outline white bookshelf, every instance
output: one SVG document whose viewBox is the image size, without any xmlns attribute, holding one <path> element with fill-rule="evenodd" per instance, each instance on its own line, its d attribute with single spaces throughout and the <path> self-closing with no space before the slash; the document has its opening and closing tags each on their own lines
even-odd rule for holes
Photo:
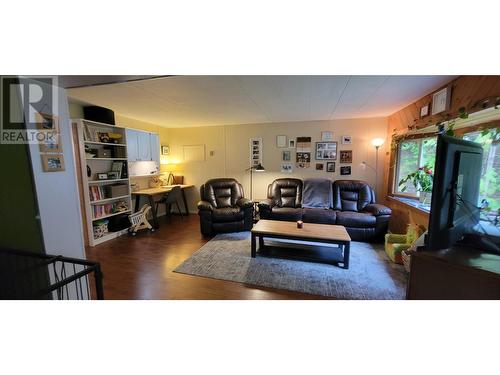
<svg viewBox="0 0 500 375">
<path fill-rule="evenodd" d="M 127 233 L 127 229 L 116 232 L 109 232 L 98 238 L 94 238 L 94 223 L 109 219 L 120 214 L 130 214 L 132 209 L 130 181 L 128 177 L 102 180 L 97 179 L 97 174 L 110 172 L 114 161 L 127 162 L 127 142 L 125 128 L 93 121 L 81 119 L 71 119 L 77 137 L 78 145 L 80 171 L 82 188 L 82 195 L 85 218 L 85 227 L 89 246 L 94 246 Z M 126 185 L 126 193 L 111 197 L 103 196 L 98 199 L 91 199 L 91 191 L 95 193 L 98 188 L 100 194 L 104 195 L 105 187 L 111 185 Z M 95 150 L 103 147 L 110 149 L 112 155 L 117 153 L 120 157 L 89 157 L 86 153 L 86 147 Z M 108 142 L 100 142 L 98 133 L 117 133 L 122 135 L 118 143 Z M 114 211 L 118 202 L 127 207 L 125 211 Z M 101 212 L 97 217 L 97 211 L 101 211 L 106 207 L 108 212 Z M 90 169 L 91 175 L 87 176 L 87 165 Z M 127 176 L 129 176 L 127 163 Z"/>
</svg>

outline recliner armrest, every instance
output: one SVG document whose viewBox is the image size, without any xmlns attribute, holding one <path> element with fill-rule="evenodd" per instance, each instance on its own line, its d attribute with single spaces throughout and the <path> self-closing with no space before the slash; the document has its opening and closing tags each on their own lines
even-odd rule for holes
<svg viewBox="0 0 500 375">
<path fill-rule="evenodd" d="M 213 207 L 209 202 L 205 201 L 199 201 L 197 205 L 197 208 L 200 210 L 209 211 L 213 211 Z"/>
<path fill-rule="evenodd" d="M 236 203 L 237 205 L 243 209 L 244 209 L 248 208 L 253 207 L 254 202 L 247 198 L 240 198 Z"/>
<path fill-rule="evenodd" d="M 392 211 L 390 208 L 380 204 L 368 204 L 363 210 L 363 211 L 368 212 L 374 215 L 374 216 L 387 215 L 391 215 Z"/>
<path fill-rule="evenodd" d="M 260 201 L 259 204 L 258 203 L 259 209 L 264 209 L 271 210 L 275 205 L 273 200 L 271 199 L 267 199 Z"/>
</svg>

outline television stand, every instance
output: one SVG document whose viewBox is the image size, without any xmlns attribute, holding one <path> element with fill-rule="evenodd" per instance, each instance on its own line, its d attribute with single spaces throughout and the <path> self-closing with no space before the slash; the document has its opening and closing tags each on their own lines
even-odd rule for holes
<svg viewBox="0 0 500 375">
<path fill-rule="evenodd" d="M 476 300 L 480 299 L 493 300 L 500 300 L 500 256 L 483 252 L 476 247 L 458 245 L 448 249 L 437 251 L 416 251 L 411 258 L 411 269 L 407 291 L 407 299 L 426 300 Z"/>
</svg>

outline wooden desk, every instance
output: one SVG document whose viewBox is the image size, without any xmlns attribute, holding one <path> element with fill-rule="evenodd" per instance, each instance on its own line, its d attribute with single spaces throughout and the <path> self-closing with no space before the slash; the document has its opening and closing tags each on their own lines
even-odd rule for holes
<svg viewBox="0 0 500 375">
<path fill-rule="evenodd" d="M 165 186 L 143 189 L 132 192 L 132 195 L 136 196 L 135 207 L 135 212 L 139 211 L 140 204 L 140 200 L 141 196 L 147 197 L 150 205 L 153 218 L 153 225 L 155 228 L 159 228 L 156 209 L 155 205 L 154 196 L 163 195 L 169 192 L 176 186 L 180 186 L 181 188 L 182 195 L 185 211 L 187 216 L 189 214 L 187 202 L 185 192 L 186 189 L 194 187 L 194 185 L 169 185 Z"/>
</svg>

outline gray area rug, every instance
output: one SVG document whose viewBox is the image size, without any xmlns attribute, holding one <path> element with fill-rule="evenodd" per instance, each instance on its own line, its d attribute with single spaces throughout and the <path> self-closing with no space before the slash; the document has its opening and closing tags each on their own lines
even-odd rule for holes
<svg viewBox="0 0 500 375">
<path fill-rule="evenodd" d="M 294 291 L 341 299 L 404 299 L 407 279 L 406 274 L 402 266 L 390 262 L 384 251 L 382 244 L 373 244 L 358 242 L 351 242 L 350 265 L 348 271 L 335 265 L 316 262 L 286 259 L 286 252 L 293 253 L 293 250 L 284 250 L 280 258 L 259 255 L 255 258 L 250 258 L 250 232 L 220 234 L 212 239 L 174 270 L 174 272 L 217 279 L 232 281 L 260 286 Z M 298 241 L 279 241 L 283 245 L 297 246 Z M 339 248 L 329 247 L 330 253 L 338 252 Z M 325 261 L 319 257 L 317 261 Z"/>
</svg>

